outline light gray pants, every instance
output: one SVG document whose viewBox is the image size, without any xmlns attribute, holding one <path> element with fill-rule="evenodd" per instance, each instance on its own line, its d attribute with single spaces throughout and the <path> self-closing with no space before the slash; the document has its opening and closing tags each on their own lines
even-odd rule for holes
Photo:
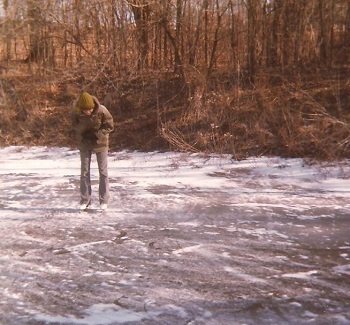
<svg viewBox="0 0 350 325">
<path fill-rule="evenodd" d="M 92 151 L 86 151 L 80 150 L 81 164 L 81 173 L 80 182 L 81 204 L 91 204 L 91 196 L 92 192 L 91 185 L 90 171 Z M 109 198 L 109 190 L 108 165 L 108 148 L 105 151 L 97 153 L 96 154 L 99 172 L 99 200 L 100 204 L 108 204 Z"/>
</svg>

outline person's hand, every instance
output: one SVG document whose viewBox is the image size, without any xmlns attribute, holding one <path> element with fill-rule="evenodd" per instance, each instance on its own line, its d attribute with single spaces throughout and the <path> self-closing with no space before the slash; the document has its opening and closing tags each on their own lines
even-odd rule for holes
<svg viewBox="0 0 350 325">
<path fill-rule="evenodd" d="M 105 132 L 103 131 L 105 130 L 99 130 L 99 131 L 95 133 L 95 134 L 97 138 L 97 143 L 102 143 L 106 141 L 106 137 L 107 137 Z"/>
</svg>

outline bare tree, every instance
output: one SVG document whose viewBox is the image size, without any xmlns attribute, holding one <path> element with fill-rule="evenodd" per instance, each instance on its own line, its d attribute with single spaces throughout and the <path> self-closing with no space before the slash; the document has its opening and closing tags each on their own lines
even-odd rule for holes
<svg viewBox="0 0 350 325">
<path fill-rule="evenodd" d="M 27 15 L 29 27 L 29 53 L 26 59 L 29 63 L 30 61 L 39 62 L 45 62 L 49 57 L 52 53 L 52 48 L 50 40 L 49 29 L 49 25 L 46 20 L 45 11 L 45 7 L 43 2 L 39 0 L 27 0 L 26 4 L 27 6 Z"/>
<path fill-rule="evenodd" d="M 216 57 L 219 38 L 221 28 L 222 18 L 224 14 L 225 14 L 229 7 L 230 2 L 228 2 L 221 10 L 219 0 L 216 0 L 215 6 L 216 18 L 216 22 L 213 41 L 212 46 L 208 68 L 208 74 L 209 76 L 213 68 L 217 58 Z"/>
<path fill-rule="evenodd" d="M 148 41 L 148 24 L 150 12 L 149 5 L 147 0 L 129 0 L 130 5 L 134 16 L 136 27 L 137 40 L 138 54 L 138 68 L 148 67 L 148 48 L 149 50 Z"/>
<path fill-rule="evenodd" d="M 183 77 L 187 70 L 207 71 L 209 73 L 217 66 L 223 69 L 233 69 L 244 66 L 253 81 L 260 68 L 269 67 L 278 69 L 295 65 L 306 66 L 314 63 L 325 65 L 349 61 L 350 33 L 350 0 L 149 0 L 36 0 L 14 1 L 3 0 L 4 17 L 0 17 L 1 29 L 1 59 L 11 59 L 17 56 L 40 65 L 68 67 L 82 62 L 108 67 L 113 71 L 138 71 L 142 69 L 171 69 Z"/>
<path fill-rule="evenodd" d="M 247 37 L 247 66 L 248 72 L 252 82 L 254 81 L 255 73 L 256 75 L 257 63 L 256 53 L 257 45 L 257 36 L 258 26 L 257 15 L 259 0 L 247 0 L 247 22 L 248 26 Z"/>
</svg>

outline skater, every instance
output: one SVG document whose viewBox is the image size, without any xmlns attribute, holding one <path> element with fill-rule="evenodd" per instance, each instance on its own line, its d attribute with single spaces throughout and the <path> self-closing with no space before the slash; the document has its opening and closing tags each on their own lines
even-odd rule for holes
<svg viewBox="0 0 350 325">
<path fill-rule="evenodd" d="M 92 152 L 96 154 L 99 172 L 99 202 L 102 210 L 106 210 L 109 199 L 109 189 L 108 168 L 107 160 L 109 145 L 109 133 L 114 130 L 114 125 L 112 116 L 105 106 L 101 105 L 96 97 L 91 95 L 87 92 L 83 92 L 76 101 L 72 113 L 73 126 L 74 126 L 80 152 L 81 164 L 80 187 L 80 193 L 81 197 L 80 204 L 80 210 L 85 210 L 91 205 L 91 188 L 90 169 Z"/>
</svg>

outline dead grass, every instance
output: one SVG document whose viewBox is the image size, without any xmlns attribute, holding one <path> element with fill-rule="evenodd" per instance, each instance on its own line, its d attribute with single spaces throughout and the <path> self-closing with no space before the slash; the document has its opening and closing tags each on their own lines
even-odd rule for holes
<svg viewBox="0 0 350 325">
<path fill-rule="evenodd" d="M 350 129 L 349 124 L 349 111 L 350 87 L 345 75 L 343 80 L 339 83 L 339 74 L 335 73 L 313 79 L 308 78 L 295 80 L 289 80 L 279 77 L 278 83 L 274 77 L 272 83 L 270 76 L 262 76 L 255 86 L 244 89 L 219 89 L 211 90 L 200 88 L 195 91 L 186 111 L 176 121 L 167 123 L 163 127 L 163 132 L 168 141 L 179 150 L 201 151 L 231 153 L 238 160 L 249 156 L 276 155 L 287 157 L 305 157 L 326 160 L 342 159 L 349 156 Z"/>
<path fill-rule="evenodd" d="M 230 153 L 236 160 L 251 156 L 274 155 L 286 157 L 305 157 L 323 160 L 343 159 L 349 157 L 350 143 L 350 106 L 350 85 L 347 70 L 318 71 L 295 74 L 291 72 L 281 74 L 274 71 L 262 72 L 253 86 L 244 82 L 243 77 L 218 72 L 211 80 L 189 78 L 187 83 L 168 74 L 116 77 L 103 73 L 90 71 L 81 67 L 70 71 L 53 71 L 38 75 L 27 73 L 17 67 L 14 71 L 9 70 L 2 77 L 0 84 L 1 127 L 0 138 L 0 145 L 29 145 L 74 146 L 74 138 L 69 119 L 69 111 L 77 93 L 83 88 L 97 95 L 100 100 L 107 103 L 116 123 L 116 130 L 111 137 L 111 149 L 154 150 L 176 150 L 180 151 Z"/>
</svg>

